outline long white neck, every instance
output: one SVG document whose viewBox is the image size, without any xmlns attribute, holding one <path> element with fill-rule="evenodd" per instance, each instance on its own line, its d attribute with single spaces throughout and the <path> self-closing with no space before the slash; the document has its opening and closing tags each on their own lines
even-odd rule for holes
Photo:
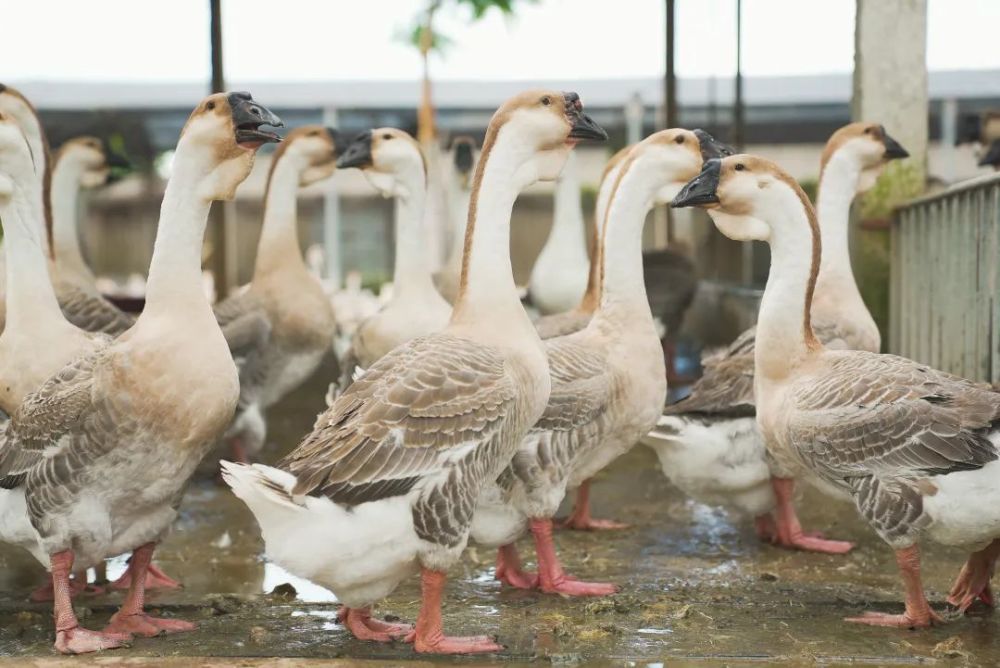
<svg viewBox="0 0 1000 668">
<path fill-rule="evenodd" d="M 21 128 L 31 151 L 37 185 L 37 189 L 33 189 L 30 202 L 32 217 L 41 228 L 41 242 L 46 258 L 50 257 L 50 246 L 46 227 L 48 223 L 46 215 L 46 207 L 44 185 L 47 174 L 49 157 L 43 129 L 37 116 L 25 103 L 19 102 L 8 106 L 4 109 L 11 113 Z"/>
<path fill-rule="evenodd" d="M 484 147 L 477 170 L 482 172 L 478 189 L 474 188 L 470 204 L 466 234 L 466 252 L 463 258 L 462 280 L 452 317 L 452 324 L 467 323 L 479 325 L 486 322 L 512 324 L 517 321 L 532 327 L 522 307 L 514 280 L 510 254 L 510 225 L 512 209 L 520 188 L 519 168 L 531 157 L 533 151 L 514 137 L 506 138 L 502 128 L 491 149 Z"/>
<path fill-rule="evenodd" d="M 197 188 L 204 171 L 183 158 L 179 150 L 174 162 L 173 174 L 168 182 L 161 207 L 160 216 L 147 285 L 146 304 L 140 319 L 160 317 L 184 318 L 191 314 L 192 310 L 211 313 L 211 307 L 202 287 L 201 264 L 201 250 L 211 201 L 197 194 Z"/>
<path fill-rule="evenodd" d="M 95 280 L 93 274 L 83 258 L 79 243 L 79 233 L 77 225 L 78 199 L 81 179 L 84 169 L 82 165 L 72 160 L 64 159 L 57 162 L 53 170 L 51 192 L 53 224 L 53 236 L 55 260 L 61 272 L 66 271 L 91 282 Z"/>
<path fill-rule="evenodd" d="M 808 215 L 801 201 L 790 188 L 784 188 L 777 205 L 760 217 L 769 221 L 772 231 L 770 240 L 771 265 L 758 317 L 755 356 L 756 372 L 762 379 L 775 380 L 785 377 L 798 361 L 808 355 L 815 346 L 810 340 L 812 333 L 807 314 L 807 292 L 813 269 L 813 263 L 820 261 L 819 255 L 814 258 L 814 239 Z"/>
<path fill-rule="evenodd" d="M 447 264 L 460 264 L 464 249 L 465 231 L 468 214 L 470 195 L 470 190 L 457 183 L 452 183 L 448 193 L 449 209 L 449 216 L 452 222 L 451 241 Z"/>
<path fill-rule="evenodd" d="M 643 317 L 652 322 L 643 276 L 642 247 L 642 233 L 647 213 L 652 208 L 654 195 L 662 185 L 662 176 L 648 169 L 644 169 L 640 158 L 632 164 L 621 178 L 609 199 L 606 222 L 606 227 L 603 231 L 603 284 L 601 292 L 601 303 L 598 317 L 605 317 L 622 309 L 628 309 L 632 317 Z"/>
<path fill-rule="evenodd" d="M 620 165 L 608 170 L 601 182 L 595 202 L 593 236 L 593 245 L 589 271 L 587 288 L 578 308 L 583 312 L 592 313 L 596 311 L 601 302 L 602 277 L 601 273 L 603 264 L 604 246 L 603 226 L 606 219 L 607 211 L 620 168 Z"/>
<path fill-rule="evenodd" d="M 297 225 L 297 197 L 302 171 L 308 167 L 304 158 L 292 152 L 287 152 L 280 156 L 270 176 L 267 191 L 262 229 L 257 249 L 254 278 L 259 279 L 273 272 L 295 268 L 306 269 L 300 248 Z"/>
<path fill-rule="evenodd" d="M 831 298 L 835 301 L 846 299 L 862 301 L 852 270 L 849 246 L 849 225 L 851 204 L 856 194 L 862 171 L 857 162 L 842 152 L 835 152 L 824 168 L 818 190 L 817 212 L 821 232 L 823 256 L 816 288 L 816 299 Z"/>
<path fill-rule="evenodd" d="M 553 226 L 543 249 L 542 254 L 556 261 L 579 265 L 588 261 L 583 213 L 580 197 L 580 185 L 576 167 L 576 156 L 571 153 L 566 165 L 557 182 L 554 197 L 554 214 Z"/>
<path fill-rule="evenodd" d="M 426 206 L 427 190 L 423 168 L 412 168 L 395 174 L 396 181 L 402 186 L 401 194 L 397 195 L 395 205 L 395 239 L 396 243 L 393 281 L 395 294 L 400 296 L 419 291 L 434 290 L 428 259 L 428 240 L 425 234 L 427 217 L 437 214 L 432 211 L 428 211 Z"/>
<path fill-rule="evenodd" d="M 40 186 L 32 175 L 25 179 L 27 183 L 16 187 L 12 197 L 0 201 L 0 220 L 2 220 L 6 251 L 6 331 L 38 331 L 38 329 L 66 323 L 56 298 L 48 272 L 47 250 L 43 240 L 42 228 L 37 219 L 36 191 Z"/>
</svg>

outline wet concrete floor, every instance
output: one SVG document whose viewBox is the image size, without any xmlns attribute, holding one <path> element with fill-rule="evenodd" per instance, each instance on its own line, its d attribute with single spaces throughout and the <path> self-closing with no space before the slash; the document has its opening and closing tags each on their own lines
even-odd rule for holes
<svg viewBox="0 0 1000 668">
<path fill-rule="evenodd" d="M 852 508 L 807 490 L 801 504 L 804 525 L 859 544 L 848 557 L 794 553 L 758 544 L 749 523 L 716 509 L 688 501 L 666 483 L 652 452 L 640 445 L 599 476 L 593 491 L 596 513 L 633 523 L 629 530 L 598 534 L 560 531 L 556 539 L 568 571 L 583 579 L 618 582 L 622 592 L 606 599 L 572 599 L 502 588 L 494 579 L 491 553 L 471 546 L 451 574 L 444 614 L 446 632 L 463 635 L 494 634 L 507 649 L 500 655 L 456 658 L 417 656 L 407 644 L 378 645 L 355 640 L 336 620 L 337 604 L 331 593 L 296 579 L 262 559 L 259 532 L 248 510 L 215 479 L 209 463 L 187 493 L 180 522 L 155 555 L 160 567 L 186 584 L 182 591 L 149 594 L 149 607 L 160 614 L 198 621 L 198 632 L 134 641 L 132 647 L 88 659 L 101 665 L 146 665 L 152 661 L 167 666 L 350 666 L 395 665 L 404 660 L 484 665 L 502 662 L 515 665 L 540 662 L 604 665 L 714 665 L 906 664 L 1000 665 L 1000 617 L 981 608 L 932 630 L 910 631 L 853 626 L 840 620 L 867 610 L 901 611 L 901 592 L 891 552 L 856 519 Z M 80 666 L 80 659 L 58 657 L 51 648 L 53 630 L 49 606 L 27 602 L 29 591 L 44 580 L 45 571 L 27 555 L 0 545 L 0 658 L 0 665 Z M 273 446 L 263 456 L 271 461 L 296 444 L 322 406 L 322 383 L 317 381 L 274 409 L 271 421 Z M 928 544 L 924 557 L 926 585 L 932 604 L 943 611 L 945 594 L 966 555 Z M 101 628 L 123 598 L 121 592 L 76 599 L 83 626 Z M 375 608 L 378 616 L 414 620 L 420 603 L 416 579 Z M 295 596 L 269 593 L 286 582 L 294 585 Z M 124 559 L 117 559 L 109 567 L 112 578 L 124 570 Z M 531 556 L 530 542 L 523 541 L 522 555 Z"/>
</svg>

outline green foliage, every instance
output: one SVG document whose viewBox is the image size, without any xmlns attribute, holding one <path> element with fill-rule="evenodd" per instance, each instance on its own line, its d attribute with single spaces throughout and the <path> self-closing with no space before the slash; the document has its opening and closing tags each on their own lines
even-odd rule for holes
<svg viewBox="0 0 1000 668">
<path fill-rule="evenodd" d="M 806 194 L 811 202 L 815 205 L 818 191 L 818 180 L 813 178 L 800 180 L 799 183 L 800 186 Z"/>
<path fill-rule="evenodd" d="M 924 190 L 924 177 L 922 172 L 912 160 L 890 162 L 872 189 L 865 194 L 861 203 L 861 215 L 863 220 L 884 219 L 890 216 L 894 207 L 909 199 L 921 195 Z"/>
<path fill-rule="evenodd" d="M 890 234 L 888 229 L 860 229 L 856 238 L 858 245 L 857 279 L 862 297 L 880 331 L 883 343 L 888 341 L 889 310 L 890 246 Z"/>
<path fill-rule="evenodd" d="M 505 16 L 512 16 L 516 6 L 519 2 L 536 2 L 539 0 L 429 0 L 425 9 L 415 19 L 412 26 L 400 36 L 420 51 L 426 49 L 430 52 L 443 53 L 455 41 L 432 27 L 435 13 L 444 6 L 449 4 L 461 8 L 466 8 L 470 10 L 469 21 L 474 22 L 480 20 L 489 13 L 491 9 L 495 9 Z M 431 30 L 429 43 L 425 42 L 427 30 Z"/>
</svg>

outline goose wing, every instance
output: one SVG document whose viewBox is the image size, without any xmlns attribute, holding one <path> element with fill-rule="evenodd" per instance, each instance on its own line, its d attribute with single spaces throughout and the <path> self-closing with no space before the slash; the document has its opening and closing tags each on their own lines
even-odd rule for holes
<svg viewBox="0 0 1000 668">
<path fill-rule="evenodd" d="M 37 391 L 27 396 L 6 424 L 0 443 L 0 487 L 9 488 L 19 485 L 25 474 L 50 455 L 46 450 L 51 447 L 74 447 L 72 438 L 61 442 L 62 437 L 81 425 L 83 419 L 94 405 L 95 371 L 103 359 L 107 343 L 103 347 L 69 364 L 47 380 Z"/>
<path fill-rule="evenodd" d="M 135 322 L 135 318 L 121 310 L 100 294 L 92 293 L 75 286 L 63 285 L 58 292 L 60 307 L 67 320 L 84 331 L 105 333 L 116 337 L 131 327 Z"/>
<path fill-rule="evenodd" d="M 516 384 L 497 349 L 448 335 L 436 334 L 412 340 L 380 359 L 349 387 L 317 421 L 312 432 L 280 465 L 299 478 L 294 493 L 324 495 L 338 503 L 352 505 L 405 494 L 424 478 L 446 476 L 456 462 L 480 450 L 499 435 L 515 410 Z"/>
<path fill-rule="evenodd" d="M 612 390 L 612 378 L 605 356 L 578 341 L 575 337 L 546 340 L 552 388 L 545 411 L 532 431 L 569 431 L 592 421 L 607 408 Z"/>
<path fill-rule="evenodd" d="M 568 335 L 584 329 L 592 318 L 591 314 L 581 312 L 574 309 L 570 311 L 540 317 L 533 323 L 541 339 L 545 340 Z"/>
<path fill-rule="evenodd" d="M 696 382 L 688 396 L 666 407 L 664 411 L 665 415 L 695 414 L 739 417 L 755 415 L 754 384 L 755 329 L 751 328 L 743 333 L 725 349 L 704 358 L 702 362 L 704 369 L 702 377 Z"/>
</svg>

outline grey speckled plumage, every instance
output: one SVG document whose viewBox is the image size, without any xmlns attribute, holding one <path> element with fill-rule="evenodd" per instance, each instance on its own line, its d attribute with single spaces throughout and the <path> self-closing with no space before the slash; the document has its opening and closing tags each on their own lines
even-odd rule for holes
<svg viewBox="0 0 1000 668">
<path fill-rule="evenodd" d="M 351 385 L 318 420 L 311 434 L 278 466 L 298 477 L 295 494 L 325 495 L 337 503 L 350 506 L 406 494 L 419 487 L 419 497 L 412 504 L 413 523 L 419 538 L 449 547 L 459 544 L 467 534 L 478 493 L 485 482 L 495 479 L 514 453 L 509 433 L 524 430 L 517 380 L 498 349 L 449 335 L 439 334 L 415 339 L 384 356 Z"/>
<path fill-rule="evenodd" d="M 55 288 L 60 307 L 67 320 L 84 331 L 104 333 L 117 337 L 135 324 L 135 317 L 123 311 L 101 295 L 64 282 L 58 282 Z"/>
<path fill-rule="evenodd" d="M 792 450 L 821 480 L 849 492 L 863 517 L 890 543 L 907 542 L 927 522 L 922 511 L 923 495 L 928 492 L 921 481 L 933 481 L 935 477 L 961 471 L 976 470 L 998 458 L 997 447 L 990 437 L 1000 426 L 1000 395 L 987 386 L 979 385 L 900 357 L 856 351 L 825 354 L 821 369 L 798 380 L 788 393 L 796 401 L 785 435 Z"/>
<path fill-rule="evenodd" d="M 584 329 L 594 315 L 575 309 L 566 312 L 543 316 L 534 321 L 535 328 L 542 340 L 565 336 Z"/>
</svg>

